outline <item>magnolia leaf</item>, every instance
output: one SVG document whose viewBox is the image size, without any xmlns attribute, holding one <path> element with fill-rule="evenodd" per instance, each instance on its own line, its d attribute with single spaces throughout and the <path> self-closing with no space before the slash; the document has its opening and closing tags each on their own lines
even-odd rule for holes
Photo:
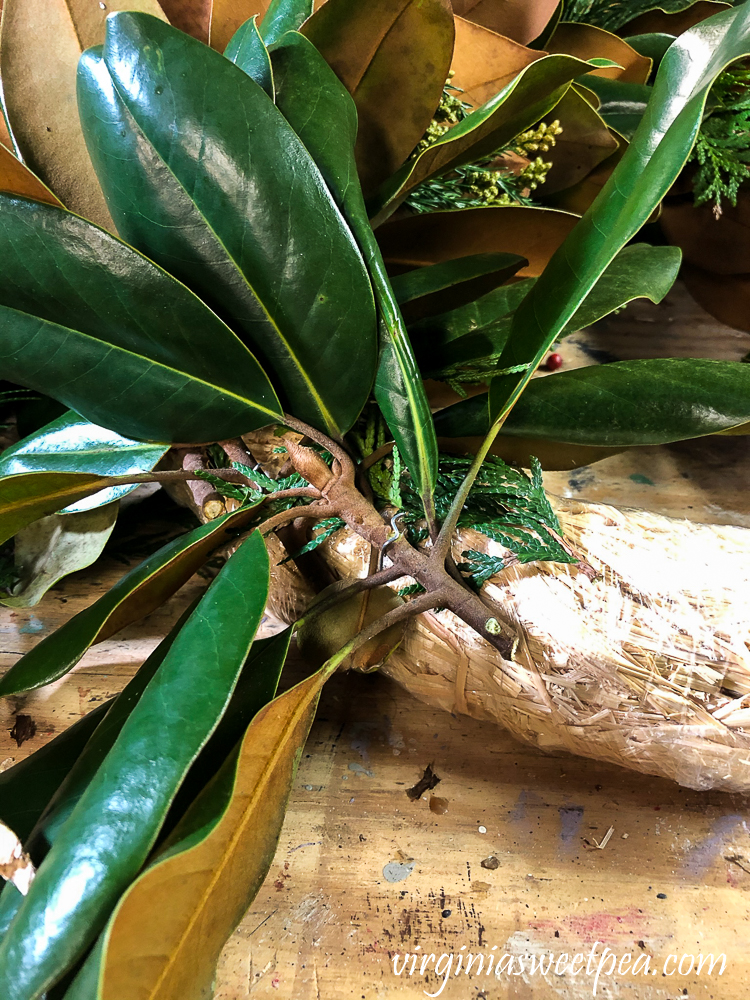
<svg viewBox="0 0 750 1000">
<path fill-rule="evenodd" d="M 9 607 L 30 607 L 36 605 L 48 590 L 64 577 L 87 567 L 96 561 L 106 545 L 117 520 L 119 501 L 114 501 L 94 509 L 47 516 L 23 528 L 15 537 L 15 567 L 18 580 L 9 597 L 0 597 L 0 603 Z"/>
<path fill-rule="evenodd" d="M 4 145 L 0 145 L 0 191 L 19 195 L 55 205 L 60 205 L 59 200 L 40 179 L 8 149 Z"/>
<path fill-rule="evenodd" d="M 354 144 L 357 126 L 356 108 L 350 96 L 312 44 L 302 35 L 290 32 L 274 48 L 272 57 L 277 89 L 277 103 L 315 160 L 339 207 L 346 218 L 361 249 L 371 277 L 380 315 L 380 355 L 375 391 L 377 401 L 422 497 L 428 516 L 432 509 L 432 493 L 437 472 L 437 448 L 429 405 L 407 335 L 405 324 L 388 278 L 380 251 L 368 220 L 354 162 Z M 312 114 L 309 99 L 310 87 L 317 93 Z"/>
<path fill-rule="evenodd" d="M 619 142 L 618 148 L 605 160 L 591 170 L 582 180 L 570 187 L 550 195 L 540 194 L 540 200 L 551 207 L 581 215 L 588 210 L 600 192 L 627 149 L 627 142 Z"/>
<path fill-rule="evenodd" d="M 681 358 L 626 361 L 559 372 L 531 382 L 503 426 L 502 434 L 600 447 L 618 447 L 662 444 L 720 433 L 750 421 L 750 366 L 739 362 Z M 449 437 L 485 435 L 489 427 L 485 394 L 458 403 L 435 416 L 438 435 Z"/>
<path fill-rule="evenodd" d="M 645 12 L 636 17 L 632 17 L 637 8 L 624 4 L 620 11 L 619 23 L 617 29 L 628 35 L 637 34 L 668 33 L 676 37 L 715 14 L 728 9 L 728 4 L 711 0 L 699 0 L 695 2 L 686 0 L 644 0 Z"/>
<path fill-rule="evenodd" d="M 591 79 L 586 82 L 596 94 L 600 101 L 598 114 L 608 126 L 629 141 L 632 137 L 645 112 L 646 106 L 651 96 L 652 88 L 646 84 L 625 83 L 619 80 Z"/>
<path fill-rule="evenodd" d="M 251 723 L 241 745 L 191 808 L 154 862 L 124 894 L 98 944 L 68 995 L 69 1000 L 138 996 L 159 1000 L 180 1000 L 209 993 L 218 956 L 226 940 L 257 893 L 270 866 L 282 825 L 286 804 L 323 685 L 333 670 L 328 666 L 265 706 Z"/>
<path fill-rule="evenodd" d="M 159 0 L 160 5 L 169 22 L 178 29 L 207 44 L 209 39 L 209 31 L 210 21 L 213 4 L 212 0 Z"/>
<path fill-rule="evenodd" d="M 62 828 L 119 736 L 125 724 L 138 704 L 149 683 L 155 677 L 181 630 L 198 604 L 197 599 L 180 617 L 119 694 L 111 702 L 105 717 L 97 727 L 40 815 L 26 842 L 27 850 L 39 864 L 54 844 Z"/>
<path fill-rule="evenodd" d="M 276 696 L 281 674 L 288 655 L 293 629 L 289 628 L 271 637 L 255 641 L 244 665 L 231 699 L 216 729 L 191 767 L 172 805 L 164 830 L 172 832 L 198 796 L 219 771 L 236 748 L 256 714 Z"/>
<path fill-rule="evenodd" d="M 196 572 L 215 548 L 229 541 L 253 519 L 256 511 L 252 506 L 243 508 L 209 522 L 171 541 L 128 573 L 110 590 L 89 607 L 80 612 L 22 656 L 0 680 L 0 696 L 41 687 L 64 675 L 79 661 L 89 647 L 115 634 L 127 625 L 144 617 L 160 606 Z"/>
<path fill-rule="evenodd" d="M 154 844 L 174 796 L 194 760 L 215 729 L 229 701 L 263 614 L 269 583 L 268 556 L 261 536 L 256 531 L 229 559 L 173 643 L 164 660 L 127 719 L 117 739 L 60 831 L 0 946 L 0 995 L 11 998 L 38 996 L 76 963 L 94 942 L 115 903 L 137 875 Z"/>
<path fill-rule="evenodd" d="M 461 381 L 460 366 L 485 361 L 484 368 L 488 379 L 510 335 L 515 311 L 533 287 L 536 279 L 528 279 L 499 289 L 470 304 L 439 316 L 427 318 L 409 328 L 423 375 L 438 378 L 445 369 L 456 368 L 454 380 Z M 561 333 L 561 338 L 591 325 L 636 298 L 646 298 L 655 303 L 660 302 L 672 286 L 678 274 L 681 258 L 680 251 L 674 247 L 652 247 L 646 244 L 635 244 L 622 249 L 601 276 L 594 287 Z"/>
<path fill-rule="evenodd" d="M 302 620 L 296 633 L 298 646 L 306 661 L 315 667 L 321 666 L 348 642 L 384 615 L 404 604 L 404 600 L 388 587 L 380 587 L 363 591 L 325 611 L 316 614 L 314 604 Z M 405 620 L 380 633 L 360 647 L 343 662 L 342 666 L 366 671 L 379 667 L 402 641 L 407 623 Z M 324 600 L 327 592 L 323 590 L 319 599 Z"/>
<path fill-rule="evenodd" d="M 229 328 L 185 286 L 118 239 L 73 214 L 48 205 L 0 194 L 0 363 L 4 377 L 58 399 L 89 420 L 133 439 L 191 442 L 222 440 L 281 419 L 281 405 L 256 359 Z"/>
<path fill-rule="evenodd" d="M 135 9 L 164 17 L 157 0 L 108 0 L 105 6 L 91 0 L 4 0 L 0 46 L 0 66 L 5 104 L 14 138 L 26 163 L 55 193 L 68 208 L 107 228 L 112 228 L 112 222 L 85 147 L 76 105 L 76 66 L 83 50 L 103 41 L 107 15 L 119 9 Z"/>
<path fill-rule="evenodd" d="M 269 47 L 280 39 L 287 31 L 300 29 L 305 20 L 311 16 L 313 11 L 313 0 L 271 0 L 263 17 L 260 27 L 260 32 L 265 43 Z"/>
<path fill-rule="evenodd" d="M 369 204 L 373 225 L 378 226 L 418 184 L 456 167 L 493 154 L 554 110 L 574 79 L 595 65 L 562 54 L 540 57 L 518 73 L 493 97 L 409 161 L 383 184 Z"/>
<path fill-rule="evenodd" d="M 652 60 L 642 55 L 628 44 L 625 40 L 600 28 L 588 24 L 574 23 L 560 23 L 547 46 L 547 50 L 552 53 L 565 53 L 586 60 L 597 58 L 606 58 L 619 65 L 606 68 L 591 70 L 583 81 L 588 86 L 588 80 L 592 77 L 642 84 L 647 82 L 652 66 Z"/>
<path fill-rule="evenodd" d="M 461 99 L 477 108 L 497 95 L 529 65 L 543 57 L 545 53 L 529 48 L 512 39 L 461 17 L 455 17 L 455 41 L 451 64 L 452 79 L 450 83 L 461 91 Z"/>
<path fill-rule="evenodd" d="M 454 13 L 459 16 L 525 45 L 539 37 L 557 10 L 559 0 L 537 0 L 531 3 L 524 0 L 506 0 L 500 4 L 495 0 L 453 0 Z"/>
<path fill-rule="evenodd" d="M 209 19 L 209 33 L 210 45 L 219 52 L 224 52 L 232 37 L 245 22 L 257 14 L 261 19 L 269 6 L 269 0 L 207 0 L 210 8 Z"/>
<path fill-rule="evenodd" d="M 322 54 L 354 99 L 359 123 L 356 146 L 356 159 L 359 176 L 366 196 L 402 165 L 424 134 L 439 103 L 449 70 L 454 40 L 453 16 L 449 0 L 380 0 L 376 3 L 363 3 L 359 0 L 329 0 L 303 25 L 303 32 Z"/>
<path fill-rule="evenodd" d="M 70 410 L 60 417 L 0 453 L 0 478 L 27 472 L 72 472 L 116 476 L 127 476 L 135 473 L 151 471 L 169 449 L 166 445 L 150 444 L 129 439 L 91 423 Z M 74 513 L 107 504 L 137 489 L 138 484 L 114 487 L 67 507 L 63 513 Z"/>
<path fill-rule="evenodd" d="M 94 494 L 109 484 L 109 477 L 78 473 L 52 472 L 35 472 L 10 476 L 0 479 L 0 545 L 11 538 L 33 521 L 51 514 Z"/>
<path fill-rule="evenodd" d="M 546 472 L 578 469 L 625 451 L 624 447 L 599 447 L 567 444 L 551 440 L 510 436 L 500 433 L 495 439 L 490 449 L 489 453 L 516 467 L 529 468 L 533 459 L 538 460 Z M 438 437 L 441 452 L 458 455 L 476 454 L 483 443 L 485 434 L 470 434 L 467 429 L 467 436 L 445 437 Z M 484 397 L 484 425 L 486 428 L 486 397 Z"/>
<path fill-rule="evenodd" d="M 582 180 L 617 150 L 619 144 L 607 128 L 607 124 L 575 88 L 571 87 L 556 106 L 554 112 L 562 128 L 562 134 L 557 138 L 554 148 L 543 154 L 543 158 L 552 161 L 552 168 L 539 192 L 545 196 L 570 187 Z"/>
<path fill-rule="evenodd" d="M 407 322 L 411 323 L 426 316 L 437 314 L 471 303 L 511 278 L 522 268 L 528 265 L 528 261 L 519 255 L 506 253 L 471 254 L 470 255 L 413 270 L 391 278 L 391 285 Z"/>
<path fill-rule="evenodd" d="M 729 63 L 750 53 L 750 10 L 743 5 L 716 15 L 678 38 L 665 54 L 655 81 L 652 99 L 631 143 L 595 202 L 549 263 L 543 275 L 516 312 L 511 335 L 497 365 L 508 372 L 493 379 L 490 391 L 491 421 L 501 423 L 517 401 L 532 374 L 615 255 L 640 230 L 678 176 L 691 151 L 700 124 L 707 96 L 713 81 Z"/>
<path fill-rule="evenodd" d="M 666 51 L 674 40 L 675 35 L 656 32 L 654 33 L 640 34 L 627 36 L 623 39 L 640 54 L 651 59 L 653 63 L 651 76 L 655 74 Z"/>
<path fill-rule="evenodd" d="M 224 54 L 231 61 L 241 69 L 257 83 L 269 96 L 273 100 L 275 96 L 272 70 L 270 56 L 263 39 L 259 33 L 256 15 L 239 28 L 228 44 Z"/>
<path fill-rule="evenodd" d="M 513 253 L 526 258 L 529 262 L 527 267 L 518 272 L 518 276 L 537 276 L 542 272 L 553 254 L 579 222 L 578 216 L 544 208 L 502 206 L 435 212 L 401 218 L 381 226 L 376 233 L 386 265 L 396 271 L 434 264 L 475 253 Z"/>
<path fill-rule="evenodd" d="M 197 604 L 197 600 L 191 604 L 121 692 L 117 696 L 73 726 L 53 742 L 63 756 L 63 764 L 57 773 L 57 781 L 52 785 L 41 759 L 38 766 L 31 768 L 31 780 L 40 781 L 46 794 L 40 796 L 35 787 L 32 799 L 34 807 L 30 831 L 24 838 L 28 852 L 37 864 L 41 863 L 56 839 L 59 832 L 117 738 L 125 722 L 137 704 L 143 692 L 163 661 L 175 638 Z M 0 939 L 2 937 L 22 902 L 20 895 L 6 890 L 0 898 Z M 0 786 L 0 810 L 5 806 L 15 786 L 6 789 Z M 26 760 L 33 763 L 40 756 L 38 752 Z M 28 817 L 24 814 L 24 829 L 29 829 Z M 67 741 L 63 738 L 69 733 L 71 737 Z"/>
<path fill-rule="evenodd" d="M 309 154 L 275 105 L 254 81 L 218 53 L 156 19 L 123 12 L 109 19 L 104 51 L 90 50 L 81 61 L 79 97 L 86 135 L 114 217 L 122 236 L 194 290 L 228 322 L 275 376 L 287 410 L 336 438 L 352 426 L 369 394 L 377 365 L 376 312 L 367 271 L 348 229 Z M 208 350 L 225 369 L 229 365 L 217 347 Z"/>
</svg>

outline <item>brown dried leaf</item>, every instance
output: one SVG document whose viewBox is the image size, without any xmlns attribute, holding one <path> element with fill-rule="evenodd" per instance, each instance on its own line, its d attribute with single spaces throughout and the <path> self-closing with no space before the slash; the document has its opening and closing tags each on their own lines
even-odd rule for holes
<svg viewBox="0 0 750 1000">
<path fill-rule="evenodd" d="M 543 31 L 558 6 L 558 0 L 491 0 L 453 0 L 453 7 L 455 14 L 525 45 L 537 38 Z"/>
<path fill-rule="evenodd" d="M 554 253 L 578 221 L 578 216 L 554 210 L 522 207 L 487 207 L 425 214 L 405 217 L 387 223 L 378 228 L 376 233 L 386 264 L 395 273 L 476 253 L 509 252 L 521 255 L 529 261 L 528 267 L 518 272 L 517 277 L 538 276 Z"/>
<path fill-rule="evenodd" d="M 622 68 L 604 68 L 592 71 L 591 75 L 633 83 L 646 83 L 652 67 L 652 60 L 641 55 L 621 38 L 600 28 L 580 23 L 561 23 L 547 46 L 548 52 L 569 54 L 584 60 L 596 58 L 606 58 L 618 63 Z"/>
<path fill-rule="evenodd" d="M 260 22 L 268 7 L 271 0 L 207 0 L 210 7 L 208 22 L 208 36 L 212 47 L 217 50 L 223 52 L 231 38 L 243 23 L 257 14 Z M 180 5 L 184 0 L 169 0 L 171 4 Z"/>
<path fill-rule="evenodd" d="M 452 83 L 464 91 L 463 99 L 478 107 L 496 94 L 531 63 L 542 57 L 545 53 L 527 48 L 513 40 L 467 20 L 455 17 L 455 43 L 451 68 L 454 74 Z"/>
<path fill-rule="evenodd" d="M 101 995 L 108 998 L 147 997 L 151 1000 L 183 1000 L 187 997 L 209 996 L 216 961 L 225 941 L 256 894 L 272 861 L 294 775 L 315 711 L 321 687 L 330 674 L 321 671 L 270 703 L 253 720 L 242 743 L 229 799 L 216 823 L 206 822 L 206 814 L 211 815 L 216 786 L 207 786 L 167 846 L 167 856 L 150 867 L 131 887 L 116 910 L 108 932 L 103 960 Z M 188 838 L 183 849 L 177 841 L 185 834 Z"/>
<path fill-rule="evenodd" d="M 160 0 L 163 11 L 169 21 L 173 26 L 207 44 L 209 37 L 209 29 L 212 6 L 212 0 Z"/>
<path fill-rule="evenodd" d="M 13 193 L 51 204 L 56 205 L 61 204 L 54 194 L 5 146 L 0 146 L 0 191 Z"/>
<path fill-rule="evenodd" d="M 405 601 L 387 587 L 379 587 L 371 590 L 364 591 L 318 615 L 308 615 L 297 632 L 298 647 L 309 663 L 317 668 L 365 628 L 389 612 L 402 605 Z M 379 634 L 364 644 L 344 661 L 343 666 L 362 671 L 369 671 L 381 665 L 401 642 L 407 624 L 405 620 Z"/>
<path fill-rule="evenodd" d="M 576 89 L 570 88 L 550 115 L 559 120 L 563 130 L 554 147 L 547 152 L 540 153 L 543 159 L 552 162 L 553 166 L 543 186 L 538 190 L 538 194 L 546 196 L 571 187 L 581 181 L 618 149 L 618 142 L 597 113 Z"/>
<path fill-rule="evenodd" d="M 540 196 L 545 203 L 558 209 L 582 215 L 586 212 L 597 196 L 627 149 L 627 143 L 621 139 L 618 148 L 605 160 L 591 170 L 582 180 L 570 187 L 554 193 L 550 193 L 544 188 L 540 189 Z"/>
<path fill-rule="evenodd" d="M 450 66 L 454 35 L 453 17 L 449 0 L 378 0 L 377 4 L 356 0 L 329 0 L 302 26 L 302 31 L 317 47 L 354 99 L 359 118 L 356 152 L 357 168 L 366 194 L 370 193 L 405 161 L 423 135 L 438 106 Z"/>
<path fill-rule="evenodd" d="M 114 228 L 87 152 L 78 116 L 76 92 L 76 70 L 79 57 L 84 49 L 103 42 L 106 16 L 116 10 L 137 10 L 165 18 L 156 0 L 108 0 L 104 9 L 94 0 L 5 0 L 0 41 L 0 63 L 5 101 L 12 130 L 25 162 L 55 193 L 69 209 L 106 228 Z"/>
<path fill-rule="evenodd" d="M 21 841 L 9 827 L 0 821 L 0 877 L 13 883 L 22 895 L 26 895 L 35 875 L 35 868 L 29 856 L 23 852 Z"/>
</svg>

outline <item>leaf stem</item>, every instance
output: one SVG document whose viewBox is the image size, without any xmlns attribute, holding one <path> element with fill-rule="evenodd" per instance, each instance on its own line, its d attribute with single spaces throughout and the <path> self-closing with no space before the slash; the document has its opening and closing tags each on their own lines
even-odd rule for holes
<svg viewBox="0 0 750 1000">
<path fill-rule="evenodd" d="M 497 420 L 492 426 L 477 452 L 470 468 L 459 488 L 432 548 L 431 559 L 443 563 L 449 556 L 453 533 L 456 529 L 461 512 L 490 449 L 504 422 L 505 413 L 502 419 Z"/>
</svg>

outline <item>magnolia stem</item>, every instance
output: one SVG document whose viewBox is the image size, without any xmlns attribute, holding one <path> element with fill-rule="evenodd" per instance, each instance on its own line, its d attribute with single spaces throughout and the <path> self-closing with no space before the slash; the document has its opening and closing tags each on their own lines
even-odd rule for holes
<svg viewBox="0 0 750 1000">
<path fill-rule="evenodd" d="M 288 414 L 284 414 L 284 425 L 292 429 L 314 441 L 330 453 L 339 463 L 341 470 L 340 480 L 353 486 L 356 473 L 356 467 L 347 451 L 338 443 L 309 425 Z"/>
<path fill-rule="evenodd" d="M 369 576 L 361 578 L 352 582 L 345 579 L 339 580 L 327 587 L 325 593 L 321 594 L 309 606 L 300 622 L 306 620 L 310 616 L 320 614 L 362 592 L 387 584 L 404 575 L 402 570 L 394 565 Z"/>
<path fill-rule="evenodd" d="M 264 536 L 292 521 L 299 517 L 317 519 L 331 513 L 326 503 L 314 503 L 307 506 L 296 506 L 279 512 L 260 524 L 257 529 Z M 282 494 L 275 494 L 272 499 L 276 499 Z"/>
<path fill-rule="evenodd" d="M 433 545 L 431 556 L 435 561 L 444 562 L 449 554 L 453 535 L 456 529 L 461 512 L 490 449 L 504 422 L 504 418 L 493 424 L 478 451 L 466 476 L 460 486 L 450 508 L 447 516 Z"/>
</svg>

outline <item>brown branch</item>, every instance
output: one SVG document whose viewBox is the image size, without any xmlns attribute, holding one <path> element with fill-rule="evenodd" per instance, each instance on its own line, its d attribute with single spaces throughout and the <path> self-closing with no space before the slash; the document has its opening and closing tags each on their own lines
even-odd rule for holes
<svg viewBox="0 0 750 1000">
<path fill-rule="evenodd" d="M 330 516 L 330 509 L 328 503 L 320 502 L 306 506 L 290 508 L 279 512 L 260 524 L 257 529 L 261 534 L 266 535 L 298 518 L 312 518 L 316 519 L 321 517 Z M 277 498 L 281 494 L 275 494 L 272 499 Z"/>
<path fill-rule="evenodd" d="M 356 474 L 356 467 L 351 457 L 343 446 L 312 427 L 288 414 L 284 414 L 284 424 L 318 444 L 330 453 L 339 464 L 340 468 L 339 480 L 353 487 Z"/>
</svg>

